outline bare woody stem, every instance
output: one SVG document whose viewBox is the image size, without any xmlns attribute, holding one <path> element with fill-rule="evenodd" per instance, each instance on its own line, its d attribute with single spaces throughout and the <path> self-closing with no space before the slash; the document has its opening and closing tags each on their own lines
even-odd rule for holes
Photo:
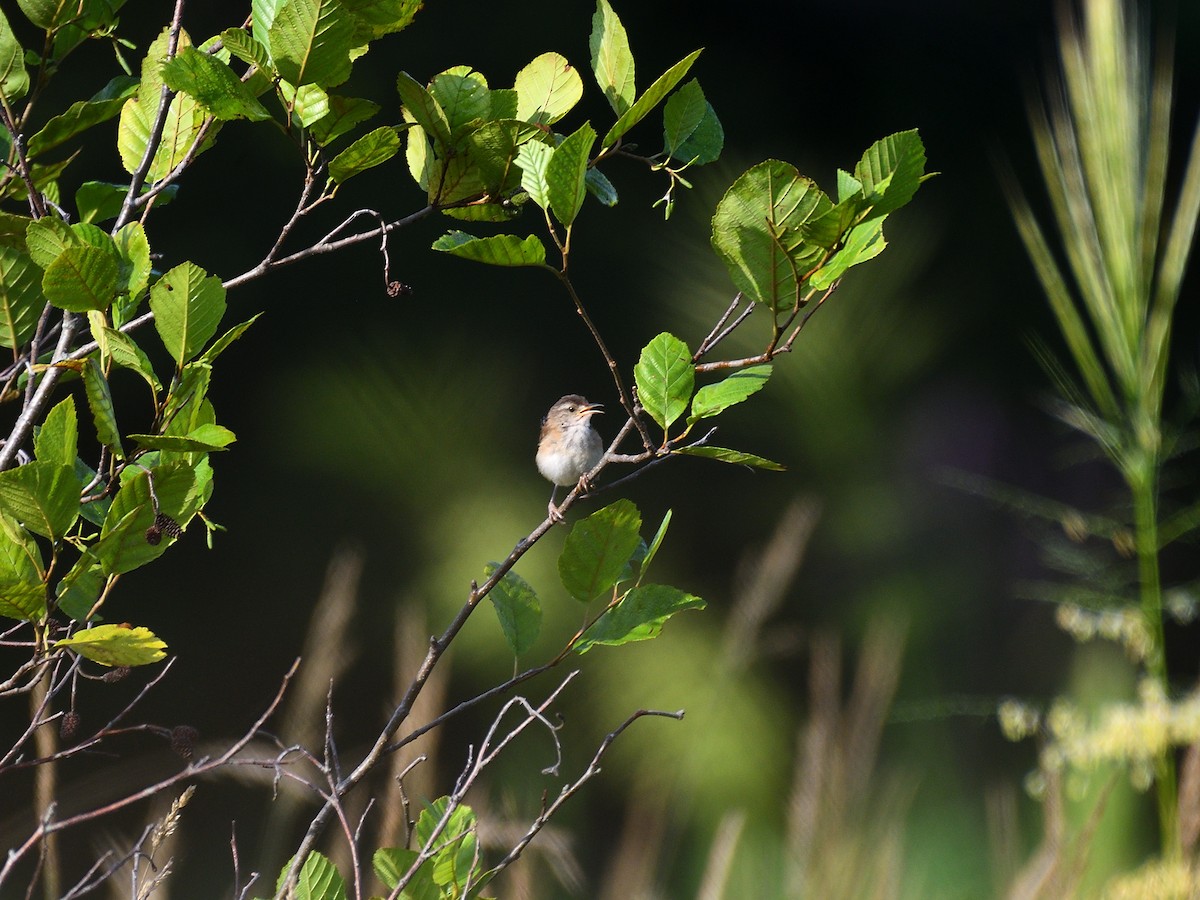
<svg viewBox="0 0 1200 900">
<path fill-rule="evenodd" d="M 566 255 L 564 251 L 564 264 L 561 270 L 547 267 L 561 283 L 573 302 L 577 313 L 583 321 L 606 362 L 615 385 L 622 406 L 637 428 L 647 449 L 653 448 L 654 444 L 644 423 L 637 414 L 633 395 L 626 387 L 620 373 L 619 366 L 600 333 L 584 306 L 567 273 L 566 264 Z"/>
</svg>

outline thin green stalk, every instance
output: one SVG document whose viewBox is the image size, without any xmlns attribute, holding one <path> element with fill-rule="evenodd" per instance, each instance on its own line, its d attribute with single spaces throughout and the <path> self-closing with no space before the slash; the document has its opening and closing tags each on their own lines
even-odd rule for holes
<svg viewBox="0 0 1200 900">
<path fill-rule="evenodd" d="M 1157 478 L 1152 465 L 1149 470 L 1129 478 L 1134 504 L 1135 543 L 1138 560 L 1140 595 L 1142 613 L 1151 638 L 1151 652 L 1147 660 L 1147 671 L 1166 697 L 1169 688 L 1165 649 L 1162 597 L 1158 551 L 1159 545 L 1157 513 Z M 1172 749 L 1167 747 L 1156 762 L 1156 785 L 1162 855 L 1168 860 L 1179 856 L 1176 767 Z"/>
</svg>

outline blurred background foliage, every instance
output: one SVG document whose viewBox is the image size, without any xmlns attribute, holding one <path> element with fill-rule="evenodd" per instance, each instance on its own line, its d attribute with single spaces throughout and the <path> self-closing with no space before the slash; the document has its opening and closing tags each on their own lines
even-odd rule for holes
<svg viewBox="0 0 1200 900">
<path fill-rule="evenodd" d="M 639 85 L 695 47 L 706 48 L 694 70 L 726 129 L 724 160 L 699 171 L 667 224 L 650 204 L 666 186 L 633 165 L 611 172 L 623 199 L 614 210 L 586 205 L 575 234 L 572 274 L 597 324 L 628 372 L 647 339 L 667 329 L 695 345 L 728 304 L 733 287 L 708 246 L 709 219 L 722 191 L 747 165 L 773 155 L 827 186 L 878 136 L 918 126 L 937 177 L 888 225 L 889 250 L 853 273 L 808 326 L 761 396 L 723 416 L 722 442 L 787 464 L 781 475 L 680 459 L 623 487 L 651 524 L 675 510 L 657 576 L 707 599 L 708 610 L 672 619 L 660 641 L 588 653 L 565 696 L 564 775 L 581 770 L 604 735 L 636 707 L 688 710 L 682 723 L 650 719 L 632 727 L 501 896 L 703 897 L 724 880 L 727 897 L 857 896 L 850 883 L 875 896 L 973 897 L 991 894 L 1030 852 L 1040 828 L 1037 806 L 1020 792 L 1036 748 L 1002 739 L 992 711 L 1002 695 L 1040 700 L 1079 684 L 1117 696 L 1131 692 L 1130 670 L 1109 647 L 1077 647 L 1054 627 L 1051 606 L 1021 597 L 1021 585 L 1045 575 L 1038 549 L 1048 539 L 1020 518 L 945 484 L 945 471 L 965 471 L 1088 508 L 1104 508 L 1117 486 L 1101 468 L 1070 458 L 1073 443 L 1039 406 L 1048 385 L 1025 340 L 1054 334 L 1052 321 L 1014 231 L 996 172 L 1001 158 L 1025 185 L 1037 184 L 1024 106 L 1032 81 L 1052 56 L 1055 3 L 757 2 L 705 13 L 685 2 L 617 3 L 639 64 Z M 445 219 L 402 230 L 391 242 L 392 276 L 412 286 L 412 296 L 388 299 L 377 251 L 366 247 L 299 265 L 229 296 L 238 320 L 267 312 L 228 360 L 211 399 L 240 441 L 220 460 L 210 514 L 228 530 L 209 553 L 197 534 L 123 584 L 120 599 L 169 643 L 180 662 L 145 710 L 149 717 L 192 724 L 214 742 L 252 719 L 302 646 L 332 558 L 363 562 L 347 624 L 309 637 L 315 658 L 347 665 L 333 698 L 344 754 L 372 735 L 403 664 L 464 600 L 469 583 L 542 517 L 547 487 L 532 464 L 539 417 L 565 392 L 614 405 L 608 373 L 562 291 L 541 273 L 488 269 L 428 251 Z M 412 27 L 356 63 L 349 89 L 399 116 L 393 76 L 401 68 L 420 80 L 466 62 L 503 85 L 534 55 L 553 48 L 585 68 L 591 4 L 430 2 Z M 256 262 L 295 189 L 283 139 L 238 143 L 234 123 L 173 204 L 160 210 L 165 260 L 186 258 L 227 277 Z M 261 812 L 270 793 L 203 784 L 187 810 L 175 884 L 179 897 L 218 896 L 230 880 L 229 821 L 235 818 L 244 864 L 274 846 Z M 553 761 L 550 743 L 531 734 L 469 801 L 496 829 L 530 816 L 560 782 L 537 771 Z M 450 703 L 511 674 L 512 662 L 490 610 L 483 609 L 457 639 L 441 694 Z M 541 594 L 548 619 L 527 663 L 553 653 L 583 615 L 557 583 L 562 528 L 533 550 L 517 569 Z M 1143 12 L 1176 33 L 1180 140 L 1189 135 L 1200 96 L 1200 6 L 1146 2 Z M 342 199 L 399 217 L 424 203 L 399 159 L 344 186 Z M 1126 865 L 1154 847 L 1147 798 L 1116 792 L 1107 809 L 1120 826 L 1103 845 L 1101 865 Z M 422 775 L 430 792 L 444 788 L 490 719 L 491 708 L 447 727 Z M 1194 273 L 1178 313 L 1176 361 L 1194 367 L 1198 347 Z M 167 4 L 128 3 L 122 29 L 142 47 L 169 13 Z M 1183 683 L 1195 677 L 1194 634 L 1168 633 L 1171 666 Z M 198 39 L 231 24 L 197 3 L 184 23 Z M 605 121 L 602 97 L 586 96 L 577 117 Z M 104 48 L 90 48 L 94 65 L 115 68 Z"/>
</svg>

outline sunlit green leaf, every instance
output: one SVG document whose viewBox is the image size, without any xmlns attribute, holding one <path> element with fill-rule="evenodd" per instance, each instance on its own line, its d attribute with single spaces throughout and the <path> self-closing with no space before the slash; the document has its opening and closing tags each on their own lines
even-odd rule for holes
<svg viewBox="0 0 1200 900">
<path fill-rule="evenodd" d="M 774 471 L 785 471 L 786 467 L 778 463 L 756 455 L 730 449 L 708 445 L 681 447 L 677 452 L 684 454 L 718 460 L 723 462 Z"/>
<path fill-rule="evenodd" d="M 832 208 L 832 203 L 811 180 L 802 176 L 790 164 L 768 159 L 746 171 L 731 186 L 718 205 L 712 224 L 712 245 L 724 262 L 737 288 L 747 296 L 778 313 L 790 311 L 802 303 L 802 289 L 810 272 L 820 263 L 826 252 L 822 247 L 804 242 L 801 227 L 809 219 L 822 215 Z"/>
<path fill-rule="evenodd" d="M 161 73 L 164 80 L 173 90 L 186 92 L 217 118 L 227 120 L 242 118 L 257 121 L 270 118 L 270 114 L 226 63 L 209 54 L 198 51 L 192 47 L 182 47 L 175 56 L 163 65 Z"/>
<path fill-rule="evenodd" d="M 122 75 L 114 79 L 97 96 L 87 101 L 77 101 L 60 114 L 51 117 L 42 128 L 29 139 L 28 149 L 31 156 L 38 156 L 64 143 L 78 134 L 119 114 L 125 100 L 137 91 L 137 79 Z"/>
<path fill-rule="evenodd" d="M 100 567 L 89 553 L 84 553 L 69 572 L 61 578 L 56 588 L 56 601 L 59 609 L 73 620 L 80 622 L 85 621 L 100 595 L 107 580 Z"/>
<path fill-rule="evenodd" d="M 27 92 L 29 85 L 29 77 L 24 64 L 24 52 L 16 38 L 4 13 L 0 10 L 0 92 L 8 103 L 17 100 Z"/>
<path fill-rule="evenodd" d="M 200 357 L 198 361 L 209 365 L 235 341 L 243 335 L 263 313 L 259 313 L 249 319 L 232 327 L 212 344 Z"/>
<path fill-rule="evenodd" d="M 490 114 L 491 105 L 490 96 L 486 80 L 482 74 L 468 66 L 459 66 L 435 75 L 430 84 L 429 91 L 444 112 L 452 133 L 456 135 L 470 123 L 482 120 Z"/>
<path fill-rule="evenodd" d="M 640 539 L 641 514 L 630 500 L 621 499 L 574 524 L 566 539 L 558 563 L 560 577 L 564 586 L 571 595 L 582 602 L 589 602 L 611 591 L 637 547 Z"/>
<path fill-rule="evenodd" d="M 140 666 L 155 663 L 165 658 L 166 644 L 147 628 L 112 624 L 95 626 L 78 632 L 74 636 L 54 642 L 56 648 L 66 647 L 94 662 L 107 666 Z"/>
<path fill-rule="evenodd" d="M 696 50 L 677 63 L 655 81 L 619 118 L 602 140 L 601 144 L 603 149 L 610 148 L 664 99 L 686 75 L 702 51 Z"/>
<path fill-rule="evenodd" d="M 144 448 L 183 451 L 193 451 L 210 452 L 222 450 L 237 439 L 234 433 L 225 427 L 214 424 L 203 424 L 183 436 L 167 435 L 129 434 L 129 438 Z"/>
<path fill-rule="evenodd" d="M 215 333 L 226 308 L 225 290 L 219 278 L 207 275 L 201 268 L 189 262 L 185 262 L 167 272 L 151 289 L 150 306 L 155 315 L 155 326 L 172 358 L 181 366 L 195 357 Z"/>
<path fill-rule="evenodd" d="M 530 235 L 523 239 L 515 235 L 496 235 L 486 238 L 476 238 L 459 231 L 450 231 L 433 243 L 431 248 L 464 258 L 493 265 L 512 266 L 545 266 L 545 247 L 536 235 Z"/>
<path fill-rule="evenodd" d="M 625 28 L 607 0 L 598 0 L 589 41 L 592 68 L 597 82 L 615 113 L 619 116 L 629 109 L 635 98 L 635 62 L 631 53 Z"/>
<path fill-rule="evenodd" d="M 883 217 L 869 219 L 852 228 L 848 234 L 843 245 L 832 258 L 813 275 L 810 282 L 813 287 L 823 291 L 844 275 L 849 268 L 876 257 L 885 248 L 887 243 L 883 235 Z"/>
<path fill-rule="evenodd" d="M 688 609 L 704 609 L 705 603 L 701 598 L 668 585 L 648 584 L 634 587 L 615 608 L 608 611 L 587 630 L 573 649 L 582 654 L 597 645 L 615 646 L 636 641 L 648 640 L 657 637 L 666 621 L 675 613 Z"/>
<path fill-rule="evenodd" d="M 537 57 L 517 73 L 514 86 L 518 96 L 517 118 L 536 124 L 550 125 L 556 122 L 572 109 L 582 96 L 583 84 L 577 71 L 560 53 L 548 52 Z"/>
<path fill-rule="evenodd" d="M 222 32 L 220 36 L 223 46 L 234 56 L 246 63 L 255 66 L 260 70 L 270 74 L 274 72 L 270 59 L 270 54 L 266 47 L 251 34 L 240 28 L 230 28 Z"/>
<path fill-rule="evenodd" d="M 42 280 L 42 290 L 47 300 L 56 307 L 73 312 L 106 309 L 114 300 L 121 287 L 118 260 L 114 250 L 108 250 L 89 245 L 79 245 L 66 248 L 45 270 Z"/>
<path fill-rule="evenodd" d="M 314 139 L 323 146 L 329 145 L 364 121 L 377 114 L 380 109 L 380 105 L 366 99 L 329 94 L 327 98 L 329 113 L 311 125 L 310 132 Z"/>
<path fill-rule="evenodd" d="M 509 571 L 496 584 L 488 595 L 495 608 L 504 636 L 515 656 L 521 656 L 532 646 L 539 634 L 542 616 L 539 600 L 533 588 L 515 572 Z M 494 562 L 485 567 L 485 578 L 490 578 L 497 566 Z"/>
<path fill-rule="evenodd" d="M 890 135 L 874 143 L 864 154 L 855 168 L 854 178 L 862 184 L 866 199 L 873 206 L 872 215 L 883 215 L 905 205 L 917 190 L 924 174 L 925 151 L 917 130 L 911 130 Z"/>
<path fill-rule="evenodd" d="M 692 412 L 688 419 L 689 423 L 718 414 L 729 407 L 742 402 L 764 386 L 772 371 L 770 363 L 740 369 L 718 383 L 703 386 L 697 391 L 692 401 Z"/>
<path fill-rule="evenodd" d="M 81 485 L 75 473 L 73 464 L 66 465 L 51 461 L 36 461 L 0 472 L 0 509 L 33 532 L 53 540 L 61 539 L 74 523 L 79 513 Z"/>
<path fill-rule="evenodd" d="M 118 458 L 124 458 L 110 387 L 97 359 L 93 355 L 84 362 L 82 373 L 88 404 L 92 414 L 98 440 L 103 444 L 109 447 Z"/>
<path fill-rule="evenodd" d="M 353 47 L 353 24 L 338 0 L 287 0 L 278 7 L 268 33 L 268 44 L 275 67 L 284 80 L 296 86 L 312 83 L 325 87 L 335 86 L 345 81 L 351 70 L 351 51 Z"/>
<path fill-rule="evenodd" d="M 49 411 L 37 432 L 34 443 L 35 457 L 38 461 L 73 467 L 78 451 L 78 425 L 75 405 L 73 396 L 67 396 Z"/>
<path fill-rule="evenodd" d="M 690 351 L 685 343 L 669 333 L 663 332 L 644 347 L 634 370 L 639 399 L 648 414 L 665 430 L 686 411 L 694 385 L 694 368 Z"/>
<path fill-rule="evenodd" d="M 413 831 L 416 845 L 422 848 L 442 847 L 434 856 L 431 874 L 434 882 L 444 888 L 459 888 L 453 892 L 458 895 L 469 877 L 477 857 L 476 816 L 468 805 L 459 804 L 447 815 L 450 804 L 449 798 L 441 797 L 426 806 L 419 817 Z M 435 837 L 435 828 L 445 818 L 446 824 Z"/>
<path fill-rule="evenodd" d="M 528 194 L 531 200 L 543 209 L 548 209 L 550 204 L 550 195 L 546 172 L 553 155 L 553 148 L 538 141 L 530 141 L 521 146 L 516 157 L 516 163 L 522 171 L 521 186 Z"/>
<path fill-rule="evenodd" d="M 23 620 L 39 620 L 45 612 L 45 602 L 44 567 L 39 546 L 32 534 L 6 513 L 0 511 L 0 616 Z"/>
<path fill-rule="evenodd" d="M 329 164 L 329 175 L 333 181 L 340 184 L 355 175 L 389 160 L 400 150 L 400 138 L 394 128 L 385 126 L 376 129 L 355 140 L 352 144 L 336 156 Z"/>
<path fill-rule="evenodd" d="M 9 246 L 0 246 L 0 346 L 12 349 L 20 347 L 32 337 L 45 302 L 41 289 L 42 271 L 26 253 Z"/>
<path fill-rule="evenodd" d="M 203 501 L 202 486 L 195 469 L 181 461 L 154 467 L 150 472 L 129 466 L 122 474 L 121 486 L 114 498 L 101 531 L 100 540 L 92 546 L 92 552 L 107 574 L 117 574 L 131 571 L 160 556 L 175 538 L 164 533 L 158 543 L 148 538 L 148 531 L 155 523 L 154 496 L 159 502 L 159 512 L 182 526 L 186 525 Z M 154 477 L 154 494 L 150 492 L 149 480 Z"/>
<path fill-rule="evenodd" d="M 451 142 L 450 126 L 445 113 L 426 88 L 405 72 L 401 71 L 397 78 L 397 90 L 405 109 L 424 130 L 431 137 L 443 147 L 448 147 Z"/>
<path fill-rule="evenodd" d="M 558 220 L 568 226 L 573 222 L 581 207 L 586 194 L 585 181 L 590 151 L 597 135 L 588 123 L 584 123 L 578 130 L 563 140 L 553 152 L 546 166 L 545 175 L 550 206 Z"/>
</svg>

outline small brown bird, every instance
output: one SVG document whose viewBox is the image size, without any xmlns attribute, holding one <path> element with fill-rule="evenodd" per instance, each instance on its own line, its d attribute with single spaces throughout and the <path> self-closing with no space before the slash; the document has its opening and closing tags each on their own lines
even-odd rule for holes
<svg viewBox="0 0 1200 900">
<path fill-rule="evenodd" d="M 548 507 L 548 514 L 553 521 L 561 521 L 562 516 L 554 502 L 558 486 L 575 486 L 600 461 L 604 452 L 601 437 L 591 424 L 591 416 L 603 412 L 601 404 L 591 404 L 583 396 L 572 394 L 563 397 L 554 404 L 543 419 L 536 457 L 539 472 L 554 484 Z"/>
</svg>

